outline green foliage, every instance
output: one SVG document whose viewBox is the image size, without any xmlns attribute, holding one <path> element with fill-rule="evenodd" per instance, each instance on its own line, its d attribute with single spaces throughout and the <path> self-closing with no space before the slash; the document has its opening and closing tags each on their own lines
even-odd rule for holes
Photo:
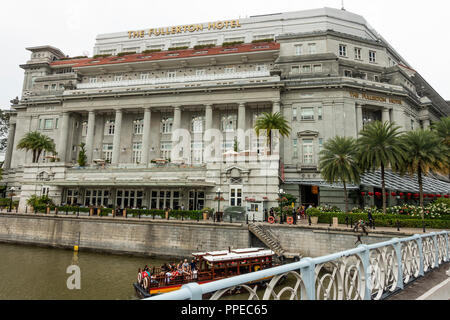
<svg viewBox="0 0 450 320">
<path fill-rule="evenodd" d="M 360 170 L 358 164 L 358 154 L 356 146 L 357 144 L 355 139 L 338 136 L 326 142 L 323 149 L 320 154 L 320 158 L 319 165 L 322 176 L 328 183 L 337 183 L 342 182 L 344 185 L 344 192 L 345 196 L 346 212 L 349 212 L 349 205 L 347 187 L 348 183 L 360 184 Z"/>
<path fill-rule="evenodd" d="M 87 157 L 85 147 L 85 143 L 81 143 L 80 145 L 80 149 L 77 162 L 80 167 L 85 167 L 87 164 Z"/>
<path fill-rule="evenodd" d="M 99 55 L 94 55 L 93 58 L 96 59 L 100 58 L 104 58 L 112 56 L 111 54 L 97 54 Z"/>
<path fill-rule="evenodd" d="M 159 49 L 151 49 L 149 50 L 145 50 L 141 53 L 146 54 L 157 52 L 161 52 L 163 50 Z"/>
<path fill-rule="evenodd" d="M 198 45 L 194 46 L 195 51 L 196 50 L 210 48 L 216 47 L 216 45 L 214 44 L 204 44 L 202 45 Z"/>
<path fill-rule="evenodd" d="M 272 38 L 267 38 L 265 39 L 253 40 L 252 43 L 257 43 L 270 42 L 274 42 L 274 39 Z"/>
<path fill-rule="evenodd" d="M 257 120 L 254 128 L 258 137 L 262 131 L 267 131 L 267 143 L 271 152 L 272 150 L 272 137 L 273 131 L 278 130 L 281 136 L 285 137 L 289 136 L 291 132 L 291 128 L 288 121 L 286 119 L 280 112 L 273 114 L 266 112 L 265 111 Z"/>
<path fill-rule="evenodd" d="M 120 57 L 128 55 L 132 55 L 137 53 L 135 52 L 122 52 L 120 53 L 116 56 Z"/>
<path fill-rule="evenodd" d="M 25 137 L 20 140 L 16 148 L 20 150 L 33 151 L 33 163 L 37 163 L 42 152 L 45 151 L 49 152 L 56 153 L 56 148 L 55 144 L 53 140 L 47 136 L 37 131 L 32 132 L 28 132 Z"/>
<path fill-rule="evenodd" d="M 280 199 L 279 197 L 278 202 L 280 203 L 281 201 L 281 205 L 283 208 L 285 207 L 289 207 L 291 211 L 292 209 L 292 203 L 296 204 L 297 202 L 297 198 L 294 196 L 290 194 L 283 194 L 282 198 Z M 284 210 L 286 209 L 282 209 Z"/>
<path fill-rule="evenodd" d="M 10 117 L 9 113 L 4 110 L 0 110 L 0 151 L 5 151 L 7 147 L 8 138 L 9 126 L 9 121 Z"/>
<path fill-rule="evenodd" d="M 32 206 L 34 208 L 41 207 L 54 206 L 53 200 L 51 199 L 46 195 L 39 197 L 36 195 L 32 195 L 27 201 L 27 205 L 30 206 Z"/>
<path fill-rule="evenodd" d="M 449 208 L 450 206 L 450 199 L 448 198 L 441 198 L 437 199 L 434 203 L 436 204 L 440 204 L 442 203 L 448 206 Z"/>
<path fill-rule="evenodd" d="M 173 51 L 182 50 L 189 49 L 189 46 L 182 46 L 178 47 L 172 47 L 168 48 L 168 51 Z"/>
<path fill-rule="evenodd" d="M 222 46 L 225 47 L 232 46 L 236 46 L 244 43 L 244 41 L 236 41 L 232 42 L 223 42 Z"/>
</svg>

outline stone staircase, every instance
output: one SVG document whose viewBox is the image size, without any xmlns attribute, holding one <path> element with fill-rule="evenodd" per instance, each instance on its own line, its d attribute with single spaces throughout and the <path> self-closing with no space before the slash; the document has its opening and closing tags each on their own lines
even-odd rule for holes
<svg viewBox="0 0 450 320">
<path fill-rule="evenodd" d="M 280 243 L 272 233 L 264 228 L 259 224 L 254 223 L 249 225 L 249 231 L 257 237 L 261 241 L 271 250 L 275 252 L 275 253 L 279 258 L 300 260 L 303 257 L 299 254 L 291 253 L 286 251 L 281 245 Z"/>
</svg>

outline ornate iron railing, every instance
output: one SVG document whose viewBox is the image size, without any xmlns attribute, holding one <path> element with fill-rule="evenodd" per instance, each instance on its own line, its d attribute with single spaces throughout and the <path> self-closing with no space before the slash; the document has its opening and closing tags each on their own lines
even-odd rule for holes
<svg viewBox="0 0 450 320">
<path fill-rule="evenodd" d="M 147 300 L 200 300 L 209 295 L 211 300 L 218 300 L 237 290 L 246 292 L 249 300 L 278 300 L 282 299 L 299 300 L 380 300 L 399 290 L 403 290 L 406 285 L 450 260 L 449 243 L 449 232 L 445 231 L 400 239 L 396 238 L 386 242 L 370 245 L 361 245 L 354 249 L 318 258 L 305 258 L 298 262 L 256 272 L 201 285 L 194 283 L 183 286 L 180 290 L 170 293 L 153 297 Z M 257 286 L 248 284 L 262 281 L 260 279 L 269 279 L 264 286 Z"/>
</svg>

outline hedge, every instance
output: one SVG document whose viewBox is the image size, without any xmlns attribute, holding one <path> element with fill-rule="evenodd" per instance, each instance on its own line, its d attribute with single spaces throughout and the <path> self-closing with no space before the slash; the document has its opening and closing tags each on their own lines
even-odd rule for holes
<svg viewBox="0 0 450 320">
<path fill-rule="evenodd" d="M 179 210 L 171 210 L 169 216 L 171 218 L 191 220 L 203 219 L 203 215 L 202 211 L 191 211 L 187 210 L 183 211 Z M 127 209 L 127 214 L 134 217 L 143 216 L 153 216 L 163 218 L 165 218 L 165 210 L 158 210 L 154 209 L 150 210 L 140 209 Z M 86 213 L 90 212 L 90 208 L 88 207 L 61 206 L 57 207 L 51 205 L 49 210 L 54 211 L 56 207 L 60 213 L 67 212 L 78 212 Z M 113 208 L 101 208 L 99 216 L 107 216 L 112 213 Z M 47 207 L 45 206 L 38 206 L 35 208 L 35 212 L 40 213 L 46 213 Z"/>
<path fill-rule="evenodd" d="M 373 215 L 375 226 L 382 227 L 397 227 L 397 220 L 401 228 L 422 228 L 422 220 L 415 217 L 399 215 L 391 215 L 375 214 Z M 326 224 L 331 222 L 333 218 L 338 218 L 339 224 L 347 224 L 346 218 L 348 217 L 348 223 L 351 223 L 352 220 L 354 223 L 360 220 L 368 221 L 368 214 L 361 214 L 329 213 L 320 213 L 318 214 L 313 214 L 310 216 L 315 216 L 319 218 L 318 221 L 320 223 Z M 450 229 L 450 219 L 447 217 L 440 219 L 425 219 L 425 226 L 429 228 L 442 229 Z"/>
</svg>

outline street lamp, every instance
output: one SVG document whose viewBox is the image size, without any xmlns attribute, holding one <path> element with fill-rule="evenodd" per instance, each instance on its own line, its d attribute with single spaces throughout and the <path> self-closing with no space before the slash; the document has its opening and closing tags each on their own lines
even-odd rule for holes
<svg viewBox="0 0 450 320">
<path fill-rule="evenodd" d="M 218 209 L 216 215 L 217 218 L 220 211 L 220 207 L 221 195 L 222 193 L 221 188 L 218 188 L 216 192 L 218 201 Z"/>
<path fill-rule="evenodd" d="M 16 188 L 12 187 L 10 189 L 10 202 L 9 213 L 13 212 L 12 211 L 12 206 L 13 198 L 15 189 Z"/>
<path fill-rule="evenodd" d="M 282 189 L 279 190 L 280 204 L 280 224 L 283 224 L 283 207 L 282 209 L 283 204 L 283 200 L 284 190 Z"/>
</svg>

